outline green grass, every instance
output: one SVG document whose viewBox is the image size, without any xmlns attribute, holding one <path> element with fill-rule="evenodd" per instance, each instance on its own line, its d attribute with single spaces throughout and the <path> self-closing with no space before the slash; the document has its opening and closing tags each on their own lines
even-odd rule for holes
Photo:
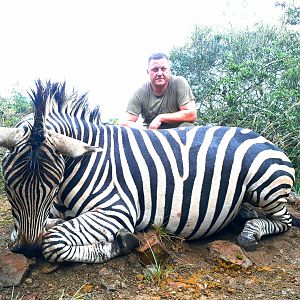
<svg viewBox="0 0 300 300">
<path fill-rule="evenodd" d="M 143 272 L 144 277 L 145 281 L 153 283 L 158 284 L 163 280 L 167 278 L 168 276 L 173 270 L 171 267 L 160 263 L 155 253 L 151 247 L 150 245 L 149 245 L 151 252 L 153 258 L 154 264 L 146 266 Z"/>
<path fill-rule="evenodd" d="M 149 243 L 147 239 L 146 241 L 150 250 L 151 256 L 149 260 L 153 262 L 151 265 L 146 266 L 143 272 L 144 280 L 152 283 L 159 284 L 162 280 L 166 279 L 173 270 L 173 268 L 165 263 L 165 260 L 162 261 L 160 258 L 160 251 L 154 250 Z M 157 237 L 160 243 L 160 247 L 165 248 L 166 252 L 170 253 L 169 248 L 175 245 L 174 239 L 179 237 L 176 237 L 162 226 L 153 225 L 152 229 L 154 233 Z"/>
</svg>

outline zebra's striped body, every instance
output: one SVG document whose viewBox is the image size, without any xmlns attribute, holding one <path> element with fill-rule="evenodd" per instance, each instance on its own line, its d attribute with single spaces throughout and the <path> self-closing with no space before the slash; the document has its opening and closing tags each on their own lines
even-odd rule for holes
<svg viewBox="0 0 300 300">
<path fill-rule="evenodd" d="M 153 224 L 161 225 L 173 233 L 189 239 L 194 239 L 210 235 L 221 229 L 233 220 L 245 201 L 262 207 L 270 217 L 270 220 L 249 220 L 239 238 L 240 243 L 246 245 L 256 243 L 262 235 L 286 231 L 291 225 L 291 218 L 284 205 L 285 198 L 289 193 L 294 180 L 294 171 L 290 162 L 283 152 L 264 138 L 247 129 L 220 127 L 192 127 L 155 131 L 134 129 L 125 127 L 101 125 L 97 112 L 87 112 L 77 99 L 65 102 L 64 89 L 56 87 L 42 92 L 43 88 L 40 82 L 35 98 L 35 106 L 39 107 L 39 102 L 49 96 L 41 115 L 35 113 L 35 120 L 41 119 L 46 128 L 44 132 L 57 132 L 84 142 L 93 146 L 101 147 L 101 151 L 95 151 L 80 157 L 74 158 L 58 154 L 51 141 L 51 135 L 42 134 L 41 143 L 35 146 L 36 137 L 32 137 L 36 124 L 32 127 L 25 121 L 18 126 L 25 128 L 22 140 L 3 161 L 4 178 L 15 218 L 17 247 L 16 251 L 22 252 L 23 243 L 37 247 L 42 246 L 44 256 L 53 261 L 74 261 L 101 262 L 123 253 L 127 239 L 117 239 L 118 232 L 124 228 L 131 232 L 144 230 Z M 51 216 L 65 221 L 54 226 L 42 235 L 52 200 Z M 37 156 L 39 169 L 20 162 Z"/>
</svg>

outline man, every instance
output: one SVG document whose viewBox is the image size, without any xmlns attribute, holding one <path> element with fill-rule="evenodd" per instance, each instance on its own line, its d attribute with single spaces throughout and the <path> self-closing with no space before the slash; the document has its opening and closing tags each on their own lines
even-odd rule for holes
<svg viewBox="0 0 300 300">
<path fill-rule="evenodd" d="M 121 125 L 133 127 L 138 127 L 137 121 L 140 115 L 144 118 L 144 128 L 155 129 L 161 129 L 172 128 L 182 126 L 192 126 L 197 117 L 196 107 L 193 94 L 187 80 L 181 76 L 177 76 L 171 75 L 170 61 L 164 53 L 155 53 L 150 56 L 148 60 L 148 66 L 147 73 L 149 76 L 150 82 L 145 83 L 142 87 L 138 89 L 130 100 L 127 107 L 126 114 L 126 120 Z"/>
</svg>

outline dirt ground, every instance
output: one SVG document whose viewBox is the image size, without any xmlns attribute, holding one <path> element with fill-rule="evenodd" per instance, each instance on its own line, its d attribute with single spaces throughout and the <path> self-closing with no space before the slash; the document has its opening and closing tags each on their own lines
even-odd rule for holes
<svg viewBox="0 0 300 300">
<path fill-rule="evenodd" d="M 224 240 L 235 241 L 239 229 L 235 226 L 229 226 L 226 230 L 207 240 L 185 243 L 177 242 L 173 250 L 171 258 L 158 269 L 144 267 L 136 253 L 114 259 L 104 264 L 70 264 L 52 265 L 41 259 L 36 260 L 24 282 L 20 286 L 7 288 L 0 287 L 0 300 L 8 299 L 21 300 L 40 300 L 115 299 L 157 300 L 162 299 L 189 299 L 212 300 L 224 299 L 235 300 L 258 299 L 278 299 L 282 300 L 291 299 L 300 299 L 300 232 L 299 228 L 293 228 L 286 233 L 262 239 L 256 251 L 245 253 L 254 264 L 250 268 L 244 269 L 213 258 L 209 251 L 209 244 L 215 240 Z M 0 197 L 0 255 L 9 251 L 7 247 L 12 225 L 9 205 L 3 193 Z M 300 199 L 295 199 L 289 208 L 299 217 Z"/>
</svg>

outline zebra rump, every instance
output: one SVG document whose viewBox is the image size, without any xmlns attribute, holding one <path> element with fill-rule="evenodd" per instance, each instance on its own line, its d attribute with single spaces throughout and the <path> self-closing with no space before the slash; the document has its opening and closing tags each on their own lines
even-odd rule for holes
<svg viewBox="0 0 300 300">
<path fill-rule="evenodd" d="M 245 202 L 262 208 L 268 217 L 248 220 L 237 240 L 239 244 L 247 248 L 254 247 L 262 236 L 287 231 L 292 225 L 292 218 L 286 208 L 285 203 L 294 182 L 294 170 L 289 159 L 277 146 L 251 130 L 233 127 L 200 126 L 163 130 L 147 130 L 101 124 L 99 109 L 89 110 L 86 95 L 80 96 L 75 92 L 67 95 L 64 84 L 47 82 L 43 84 L 39 79 L 36 83 L 36 90 L 31 93 L 34 106 L 34 114 L 26 117 L 14 128 L 0 128 L 0 146 L 9 149 L 2 162 L 3 177 L 8 198 L 12 207 L 14 230 L 12 234 L 11 251 L 34 255 L 41 250 L 44 256 L 51 261 L 102 262 L 129 252 L 139 244 L 134 233 L 148 228 L 153 224 L 165 227 L 170 232 L 189 240 L 208 236 L 222 229 L 236 217 Z"/>
</svg>

